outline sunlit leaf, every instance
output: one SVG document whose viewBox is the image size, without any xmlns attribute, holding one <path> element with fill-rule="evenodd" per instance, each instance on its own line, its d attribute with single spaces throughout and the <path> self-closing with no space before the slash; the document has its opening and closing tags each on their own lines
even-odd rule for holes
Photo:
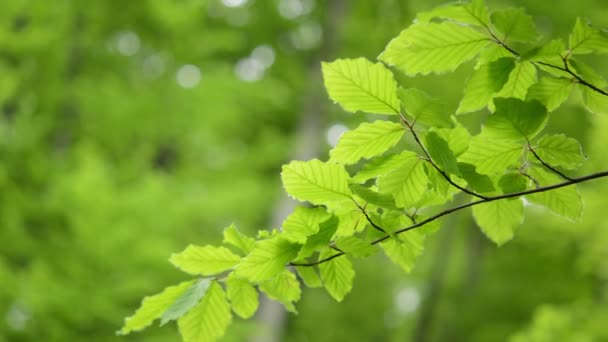
<svg viewBox="0 0 608 342">
<path fill-rule="evenodd" d="M 254 248 L 250 254 L 244 258 L 236 269 L 236 274 L 240 277 L 244 278 L 253 282 L 260 282 L 271 278 L 278 274 L 284 269 L 286 264 L 294 259 L 297 255 L 300 249 L 300 245 L 292 243 L 280 236 L 277 236 L 269 239 L 257 241 Z"/>
<path fill-rule="evenodd" d="M 549 77 L 543 77 L 540 81 L 529 88 L 527 95 L 527 100 L 537 100 L 545 105 L 548 111 L 552 111 L 561 105 L 564 101 L 568 99 L 574 84 L 570 79 Z"/>
<path fill-rule="evenodd" d="M 414 88 L 405 89 L 401 88 L 398 91 L 398 95 L 402 106 L 407 114 L 413 118 L 417 124 L 418 123 L 433 127 L 448 127 L 452 126 L 452 122 L 450 119 L 450 113 L 442 103 L 425 92 Z"/>
<path fill-rule="evenodd" d="M 496 244 L 501 245 L 512 239 L 516 229 L 523 221 L 523 202 L 519 199 L 511 199 L 509 200 L 498 200 L 474 206 L 472 210 L 475 220 L 485 235 Z"/>
<path fill-rule="evenodd" d="M 188 288 L 181 296 L 177 298 L 173 304 L 164 312 L 161 318 L 161 326 L 170 321 L 175 320 L 187 313 L 191 308 L 195 306 L 206 293 L 211 283 L 210 279 L 201 279 Z"/>
<path fill-rule="evenodd" d="M 258 293 L 254 286 L 246 280 L 239 278 L 232 272 L 226 281 L 226 286 L 227 296 L 230 302 L 233 311 L 242 318 L 246 319 L 252 317 L 259 306 Z"/>
<path fill-rule="evenodd" d="M 599 53 L 604 54 L 608 53 L 608 33 L 604 30 L 600 30 L 592 27 L 587 20 L 579 17 L 577 19 L 572 32 L 569 37 L 569 48 L 571 54 L 576 54 Z"/>
<path fill-rule="evenodd" d="M 371 113 L 388 114 L 395 114 L 399 113 L 399 102 L 396 94 L 397 84 L 393 77 L 392 73 L 386 67 L 380 63 L 373 63 L 363 58 L 356 59 L 340 59 L 330 63 L 326 62 L 322 63 L 322 69 L 325 86 L 331 99 L 341 105 L 345 110 L 353 112 L 362 111 Z"/>
<path fill-rule="evenodd" d="M 567 137 L 562 134 L 556 134 L 552 135 L 546 135 L 540 138 L 536 144 L 535 151 L 539 156 L 543 160 L 551 165 L 568 169 L 575 169 L 582 165 L 585 159 L 579 142 L 575 139 Z"/>
<path fill-rule="evenodd" d="M 195 275 L 213 275 L 230 269 L 237 265 L 240 261 L 241 257 L 233 253 L 228 249 L 224 247 L 206 246 L 201 246 L 189 245 L 184 251 L 171 255 L 170 262 L 176 267 L 187 273 Z"/>
<path fill-rule="evenodd" d="M 503 57 L 487 64 L 481 65 L 473 74 L 467 82 L 462 100 L 461 100 L 456 113 L 459 114 L 471 112 L 484 108 L 490 102 L 497 92 L 503 88 L 508 80 L 510 74 L 515 66 L 514 59 L 510 57 Z"/>
<path fill-rule="evenodd" d="M 308 161 L 295 161 L 283 166 L 281 176 L 285 190 L 294 198 L 303 201 L 307 201 L 313 204 L 320 205 L 335 202 L 348 201 L 351 195 L 351 193 L 348 187 L 348 182 L 350 177 L 342 165 L 331 163 L 324 163 L 316 159 Z"/>
<path fill-rule="evenodd" d="M 294 211 L 286 218 L 282 225 L 283 232 L 282 236 L 288 240 L 304 244 L 309 236 L 316 234 L 319 230 L 319 225 L 330 218 L 332 216 L 327 211 L 320 207 L 316 208 L 296 207 Z"/>
<path fill-rule="evenodd" d="M 178 327 L 182 337 L 185 342 L 196 341 L 214 341 L 223 336 L 232 319 L 230 309 L 230 305 L 228 302 L 224 291 L 217 281 L 213 281 L 200 303 L 183 316 L 178 319 Z"/>
<path fill-rule="evenodd" d="M 522 41 L 526 42 L 538 40 L 538 34 L 532 17 L 527 14 L 524 9 L 518 8 L 511 8 L 493 12 L 491 16 L 492 22 L 499 33 L 498 37 L 503 43 L 509 40 L 514 41 Z"/>
<path fill-rule="evenodd" d="M 342 301 L 347 294 L 351 291 L 353 281 L 355 274 L 352 264 L 347 256 L 341 256 L 319 265 L 320 275 L 326 289 L 331 296 L 338 302 Z M 324 259 L 338 253 L 328 248 L 319 255 L 319 259 Z"/>
<path fill-rule="evenodd" d="M 364 123 L 355 129 L 344 133 L 339 140 L 337 145 L 330 152 L 330 161 L 333 161 L 344 164 L 351 164 L 356 163 L 362 158 L 368 159 L 381 154 L 385 152 L 399 142 L 405 132 L 404 128 L 400 124 L 389 121 L 379 120 L 372 123 Z"/>
<path fill-rule="evenodd" d="M 269 280 L 260 283 L 260 290 L 264 292 L 269 298 L 276 300 L 282 303 L 289 312 L 297 312 L 293 303 L 299 301 L 301 294 L 300 284 L 295 275 L 288 270 L 285 270 Z"/>
</svg>

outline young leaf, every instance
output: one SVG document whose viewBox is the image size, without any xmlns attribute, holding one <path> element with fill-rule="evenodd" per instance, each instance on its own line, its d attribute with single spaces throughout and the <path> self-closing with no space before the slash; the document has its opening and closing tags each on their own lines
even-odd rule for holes
<svg viewBox="0 0 608 342">
<path fill-rule="evenodd" d="M 465 88 L 463 97 L 456 112 L 458 114 L 473 112 L 483 108 L 492 100 L 496 92 L 500 91 L 505 85 L 515 65 L 513 57 L 504 57 L 486 64 L 481 65 L 478 70 L 474 72 L 470 79 L 469 79 Z"/>
<path fill-rule="evenodd" d="M 356 163 L 362 158 L 368 159 L 383 153 L 398 143 L 405 132 L 404 128 L 400 124 L 389 121 L 378 120 L 372 123 L 364 123 L 355 129 L 344 133 L 335 148 L 330 151 L 330 160 L 345 164 L 352 164 Z"/>
<path fill-rule="evenodd" d="M 398 95 L 402 106 L 409 115 L 415 119 L 415 121 L 431 127 L 451 127 L 452 123 L 449 112 L 442 103 L 428 94 L 420 90 L 413 88 L 406 89 L 400 88 L 398 91 Z"/>
<path fill-rule="evenodd" d="M 454 128 L 431 129 L 436 132 L 441 138 L 447 142 L 451 151 L 457 156 L 461 155 L 463 153 L 467 150 L 471 137 L 469 131 L 463 126 L 456 121 Z"/>
<path fill-rule="evenodd" d="M 586 109 L 595 114 L 601 114 L 608 115 L 608 96 L 606 96 L 597 92 L 592 89 L 583 86 L 579 84 L 577 86 L 582 93 L 583 103 Z"/>
<path fill-rule="evenodd" d="M 582 215 L 583 205 L 580 195 L 575 185 L 571 186 L 544 192 L 533 194 L 525 197 L 531 202 L 544 206 L 556 214 L 574 221 L 579 221 Z M 532 168 L 528 173 L 543 186 L 559 183 L 563 181 L 560 177 L 543 169 L 541 166 Z"/>
<path fill-rule="evenodd" d="M 296 207 L 294 211 L 286 218 L 282 225 L 283 232 L 282 236 L 286 239 L 293 242 L 304 244 L 309 236 L 316 234 L 319 230 L 319 224 L 329 219 L 332 215 L 320 207 L 314 208 L 300 207 Z"/>
<path fill-rule="evenodd" d="M 421 13 L 417 15 L 417 21 L 422 22 L 428 22 L 435 18 L 444 18 L 463 23 L 484 27 L 490 25 L 490 17 L 489 12 L 483 1 L 484 0 L 473 0 L 469 3 L 463 4 L 449 4 L 437 7 L 430 11 Z"/>
<path fill-rule="evenodd" d="M 479 193 L 489 193 L 495 191 L 495 189 L 492 180 L 486 175 L 479 174 L 475 170 L 475 166 L 470 164 L 464 163 L 458 163 L 458 165 L 461 175 L 466 181 L 473 190 Z"/>
<path fill-rule="evenodd" d="M 508 81 L 500 91 L 494 95 L 498 97 L 525 99 L 529 88 L 535 83 L 537 82 L 537 74 L 536 67 L 530 61 L 522 61 L 517 63 L 511 72 Z"/>
<path fill-rule="evenodd" d="M 348 187 L 349 176 L 342 165 L 331 163 L 324 163 L 316 159 L 304 162 L 302 161 L 295 161 L 283 166 L 281 176 L 285 190 L 294 198 L 301 201 L 307 201 L 316 205 L 328 204 L 334 202 L 350 201 L 351 192 Z"/>
<path fill-rule="evenodd" d="M 482 130 L 482 136 L 490 138 L 505 140 L 521 140 L 524 138 L 531 139 L 543 129 L 547 123 L 548 118 L 548 114 L 545 107 L 538 101 L 525 102 L 514 98 L 495 98 L 496 109 L 495 113 L 488 118 Z"/>
<path fill-rule="evenodd" d="M 525 10 L 520 8 L 511 8 L 509 9 L 501 10 L 493 12 L 491 16 L 492 22 L 494 26 L 498 31 L 500 40 L 503 42 L 510 40 L 528 42 L 538 40 L 538 34 L 532 17 L 525 13 Z"/>
<path fill-rule="evenodd" d="M 186 281 L 174 286 L 170 286 L 164 289 L 161 293 L 151 296 L 145 297 L 142 301 L 141 305 L 132 316 L 126 318 L 124 325 L 118 333 L 124 335 L 134 331 L 139 331 L 147 327 L 155 320 L 161 317 L 166 310 L 185 292 L 192 286 L 193 281 Z"/>
<path fill-rule="evenodd" d="M 349 237 L 341 237 L 336 240 L 336 246 L 343 251 L 348 254 L 357 257 L 367 257 L 377 252 L 377 248 L 369 243 L 356 237 L 353 236 Z"/>
<path fill-rule="evenodd" d="M 573 87 L 573 83 L 570 79 L 549 77 L 543 77 L 540 81 L 529 88 L 527 95 L 527 100 L 537 100 L 545 105 L 548 111 L 552 111 L 560 106 L 568 98 Z"/>
<path fill-rule="evenodd" d="M 338 228 L 339 219 L 333 215 L 330 219 L 320 224 L 319 231 L 315 234 L 307 238 L 306 244 L 305 244 L 297 255 L 297 259 L 301 259 L 309 257 L 313 252 L 328 245 Z"/>
<path fill-rule="evenodd" d="M 415 153 L 409 151 L 405 151 L 399 154 L 392 154 L 375 158 L 366 163 L 360 171 L 352 178 L 353 182 L 359 183 L 363 183 L 370 179 L 385 175 L 393 171 L 407 162 L 418 158 Z"/>
<path fill-rule="evenodd" d="M 356 59 L 340 59 L 330 63 L 322 62 L 322 69 L 325 86 L 331 99 L 339 104 L 346 110 L 352 112 L 362 111 L 370 113 L 389 114 L 395 114 L 399 113 L 399 102 L 396 94 L 397 84 L 390 70 L 380 63 L 373 63 L 363 58 Z"/>
<path fill-rule="evenodd" d="M 353 192 L 359 197 L 369 204 L 372 204 L 381 208 L 385 208 L 397 210 L 393 196 L 389 194 L 382 194 L 370 189 L 360 185 L 356 184 L 351 184 L 350 187 Z"/>
<path fill-rule="evenodd" d="M 300 284 L 293 273 L 286 269 L 285 270 L 271 279 L 260 283 L 260 290 L 264 292 L 270 298 L 278 301 L 282 303 L 289 312 L 297 313 L 294 303 L 300 300 L 301 294 Z"/>
<path fill-rule="evenodd" d="M 227 296 L 231 304 L 232 309 L 239 317 L 246 319 L 252 317 L 259 306 L 258 293 L 252 284 L 245 280 L 237 277 L 235 273 L 231 273 L 226 280 L 226 286 Z"/>
<path fill-rule="evenodd" d="M 160 326 L 162 326 L 168 322 L 177 319 L 185 314 L 200 301 L 207 291 L 211 282 L 209 279 L 201 279 L 188 288 L 181 296 L 177 298 L 173 304 L 162 314 Z"/>
<path fill-rule="evenodd" d="M 236 275 L 252 282 L 260 282 L 271 278 L 278 274 L 284 269 L 286 264 L 294 259 L 297 255 L 300 249 L 300 245 L 292 243 L 280 236 L 277 236 L 270 239 L 257 241 L 253 251 L 243 259 L 236 269 Z"/>
<path fill-rule="evenodd" d="M 322 287 L 323 285 L 319 276 L 315 270 L 315 267 L 300 266 L 295 268 L 298 274 L 304 283 L 308 288 L 315 288 Z"/>
<path fill-rule="evenodd" d="M 518 143 L 481 137 L 481 135 L 473 138 L 467 151 L 458 158 L 459 162 L 471 164 L 476 167 L 476 172 L 489 175 L 503 172 L 507 168 L 517 165 L 522 152 L 522 146 Z"/>
<path fill-rule="evenodd" d="M 556 134 L 554 135 L 546 135 L 540 138 L 536 144 L 535 151 L 544 161 L 551 165 L 568 169 L 575 169 L 582 165 L 585 159 L 580 145 L 576 139 L 570 138 L 562 134 Z"/>
<path fill-rule="evenodd" d="M 423 249 L 421 238 L 417 232 L 412 232 L 417 234 L 409 234 L 410 232 L 408 232 L 397 238 L 393 237 L 386 240 L 380 244 L 388 258 L 402 268 L 404 272 L 409 273 L 413 267 L 417 256 L 420 255 Z"/>
<path fill-rule="evenodd" d="M 239 256 L 233 253 L 228 249 L 224 247 L 202 246 L 189 245 L 184 251 L 172 255 L 169 260 L 174 266 L 187 273 L 195 275 L 213 275 L 230 269 L 237 265 L 241 259 Z"/>
<path fill-rule="evenodd" d="M 224 229 L 223 236 L 223 243 L 231 245 L 239 249 L 246 254 L 249 254 L 253 248 L 255 244 L 255 239 L 252 238 L 240 233 L 234 224 L 231 224 L 230 226 Z"/>
<path fill-rule="evenodd" d="M 489 202 L 474 206 L 472 210 L 474 219 L 485 235 L 496 244 L 501 245 L 512 239 L 516 228 L 523 222 L 523 202 L 519 199 L 511 199 L 507 200 L 500 200 Z"/>
<path fill-rule="evenodd" d="M 519 173 L 512 172 L 506 174 L 501 177 L 498 184 L 502 190 L 503 194 L 518 192 L 523 191 L 527 188 L 528 180 L 526 177 Z"/>
<path fill-rule="evenodd" d="M 409 160 L 400 167 L 392 172 L 378 179 L 378 187 L 381 193 L 388 193 L 393 194 L 397 206 L 401 208 L 411 208 L 420 200 L 427 189 L 428 177 L 424 170 L 423 161 L 418 158 Z"/>
<path fill-rule="evenodd" d="M 450 22 L 440 23 L 417 23 L 407 28 L 389 43 L 384 52 L 380 55 L 379 59 L 390 65 L 396 66 L 408 75 L 413 76 L 417 74 L 441 73 L 453 71 L 461 64 L 473 58 L 478 52 L 491 43 L 490 38 L 485 34 L 477 31 L 469 27 Z"/>
<path fill-rule="evenodd" d="M 319 265 L 320 274 L 323 281 L 324 285 L 328 292 L 336 301 L 341 302 L 344 298 L 351 290 L 355 273 L 351 263 L 347 256 L 341 256 Z M 319 256 L 320 259 L 324 259 L 331 256 L 337 252 L 327 248 Z"/>
<path fill-rule="evenodd" d="M 213 281 L 200 303 L 183 316 L 178 319 L 178 327 L 181 335 L 184 341 L 214 341 L 223 336 L 232 319 L 230 309 L 230 305 L 227 301 L 226 296 L 224 291 L 217 281 Z"/>
<path fill-rule="evenodd" d="M 432 159 L 442 170 L 449 174 L 458 175 L 460 174 L 457 163 L 457 160 L 454 154 L 450 149 L 447 142 L 440 137 L 437 133 L 433 132 L 428 132 L 425 136 L 426 148 Z"/>
<path fill-rule="evenodd" d="M 604 54 L 608 53 L 608 32 L 591 27 L 588 21 L 579 17 L 576 21 L 575 25 L 569 39 L 569 44 L 570 54 L 586 54 L 594 52 Z"/>
</svg>

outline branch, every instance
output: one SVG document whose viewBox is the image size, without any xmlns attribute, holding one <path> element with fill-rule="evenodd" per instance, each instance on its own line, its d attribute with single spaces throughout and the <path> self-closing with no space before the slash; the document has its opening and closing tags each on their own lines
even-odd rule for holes
<svg viewBox="0 0 608 342">
<path fill-rule="evenodd" d="M 564 182 L 528 190 L 489 197 L 485 199 L 481 199 L 477 201 L 466 203 L 440 212 L 422 221 L 396 231 L 391 235 L 386 235 L 375 240 L 374 240 L 369 244 L 373 245 L 379 244 L 394 235 L 398 235 L 417 228 L 421 227 L 442 217 L 467 208 L 489 202 L 506 199 L 519 197 L 531 194 L 544 192 L 564 187 L 571 185 L 588 181 L 599 178 L 608 177 L 608 171 L 603 171 L 576 178 L 572 178 Z M 291 263 L 288 265 L 297 266 L 313 266 L 327 262 L 340 256 L 345 255 L 345 253 L 341 252 L 326 258 L 309 263 Z"/>
<path fill-rule="evenodd" d="M 372 227 L 383 233 L 386 233 L 386 230 L 374 223 L 368 215 L 364 207 L 360 206 L 354 199 L 352 199 L 355 204 L 360 210 L 364 215 L 367 221 L 369 222 Z"/>
<path fill-rule="evenodd" d="M 576 81 L 576 82 L 593 90 L 605 96 L 608 96 L 608 92 L 590 83 L 574 72 L 570 68 L 567 61 L 569 57 L 569 55 L 565 56 L 560 56 L 565 66 L 557 66 L 546 62 L 540 61 L 532 61 L 532 63 L 538 64 L 553 68 L 567 73 L 573 77 Z M 486 29 L 491 36 L 493 41 L 501 46 L 512 54 L 518 58 L 522 55 L 502 41 L 492 32 L 490 28 L 486 26 Z"/>
<path fill-rule="evenodd" d="M 539 156 L 531 145 L 528 139 L 526 138 L 528 149 L 533 155 L 542 165 L 548 169 L 561 177 L 566 180 L 571 181 L 572 181 L 572 178 L 567 176 L 563 173 L 547 163 Z"/>
<path fill-rule="evenodd" d="M 443 178 L 450 184 L 456 188 L 468 194 L 481 199 L 486 199 L 487 197 L 476 193 L 461 186 L 452 181 L 448 174 L 437 165 L 432 159 L 430 155 L 424 146 L 421 142 L 418 136 L 413 127 L 414 123 L 410 124 L 407 120 L 403 115 L 404 114 L 399 113 L 400 118 L 403 123 L 409 130 L 412 134 L 417 144 L 419 145 L 426 157 L 426 161 L 430 163 Z"/>
</svg>

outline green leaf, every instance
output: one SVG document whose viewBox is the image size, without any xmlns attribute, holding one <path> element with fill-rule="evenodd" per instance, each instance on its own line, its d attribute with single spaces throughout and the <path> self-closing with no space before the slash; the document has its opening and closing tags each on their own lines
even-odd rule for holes
<svg viewBox="0 0 608 342">
<path fill-rule="evenodd" d="M 588 21 L 579 17 L 576 21 L 575 25 L 571 34 L 569 37 L 569 48 L 571 54 L 580 54 L 597 53 L 604 54 L 608 53 L 608 34 L 606 31 L 593 28 Z"/>
<path fill-rule="evenodd" d="M 501 173 L 510 167 L 517 165 L 522 152 L 522 147 L 520 144 L 508 141 L 498 140 L 478 136 L 473 138 L 467 151 L 458 158 L 459 162 L 471 164 L 475 166 L 478 173 L 491 175 Z"/>
<path fill-rule="evenodd" d="M 253 316 L 259 306 L 258 293 L 254 286 L 246 280 L 238 278 L 235 273 L 231 273 L 226 280 L 226 288 L 227 296 L 231 304 L 232 309 L 239 317 L 246 319 Z"/>
<path fill-rule="evenodd" d="M 210 285 L 210 279 L 201 279 L 191 286 L 179 297 L 173 303 L 162 315 L 160 325 L 162 326 L 168 322 L 177 319 L 185 314 L 200 301 L 207 291 Z"/>
<path fill-rule="evenodd" d="M 226 301 L 226 296 L 224 291 L 217 281 L 213 281 L 200 303 L 192 309 L 185 315 L 178 319 L 178 327 L 184 342 L 214 341 L 223 336 L 232 319 L 230 308 L 230 304 Z"/>
<path fill-rule="evenodd" d="M 557 134 L 553 135 L 546 135 L 540 138 L 536 144 L 535 151 L 539 156 L 542 159 L 550 165 L 567 169 L 575 169 L 582 165 L 585 160 L 580 144 L 576 139 L 570 138 L 562 134 Z"/>
<path fill-rule="evenodd" d="M 286 218 L 282 225 L 283 232 L 282 236 L 286 239 L 293 242 L 304 244 L 309 236 L 316 234 L 319 230 L 319 225 L 330 218 L 331 214 L 319 207 L 315 208 L 296 207 L 293 213 Z"/>
<path fill-rule="evenodd" d="M 362 158 L 368 159 L 381 154 L 385 152 L 399 142 L 405 132 L 404 128 L 400 124 L 388 121 L 379 120 L 372 123 L 364 123 L 354 130 L 348 131 L 343 134 L 335 148 L 330 151 L 330 161 L 333 161 L 344 164 L 352 164 L 356 163 Z"/>
<path fill-rule="evenodd" d="M 333 216 L 330 219 L 322 223 L 321 224 L 317 233 L 311 236 L 307 239 L 306 243 L 298 254 L 296 259 L 300 259 L 308 257 L 315 251 L 316 251 L 327 246 L 336 232 L 338 228 L 339 221 L 337 217 Z"/>
<path fill-rule="evenodd" d="M 540 81 L 529 88 L 527 95 L 527 100 L 537 100 L 545 105 L 548 111 L 552 111 L 559 107 L 569 96 L 573 87 L 573 83 L 570 79 L 549 77 L 543 77 Z"/>
<path fill-rule="evenodd" d="M 525 13 L 525 10 L 520 8 L 508 8 L 510 9 L 501 10 L 493 12 L 491 16 L 492 22 L 499 33 L 498 37 L 503 43 L 509 40 L 527 42 L 538 40 L 538 34 L 532 17 Z"/>
<path fill-rule="evenodd" d="M 340 59 L 330 63 L 322 62 L 322 69 L 325 86 L 331 99 L 341 105 L 346 110 L 352 112 L 362 111 L 371 113 L 388 114 L 399 114 L 399 102 L 396 94 L 397 84 L 390 70 L 380 63 L 373 63 L 363 58 L 356 59 Z"/>
<path fill-rule="evenodd" d="M 523 202 L 519 199 L 510 199 L 508 200 L 498 200 L 474 206 L 472 210 L 474 219 L 485 235 L 496 244 L 501 245 L 512 239 L 516 228 L 523 222 Z"/>
<path fill-rule="evenodd" d="M 475 170 L 475 166 L 470 164 L 464 163 L 458 163 L 459 168 L 461 175 L 466 181 L 473 190 L 479 193 L 489 193 L 495 191 L 495 189 L 492 180 L 486 175 L 479 174 Z"/>
<path fill-rule="evenodd" d="M 441 138 L 447 142 L 450 148 L 457 157 L 467 150 L 469 143 L 471 139 L 471 135 L 466 128 L 457 122 L 456 123 L 454 128 L 433 129 Z"/>
<path fill-rule="evenodd" d="M 280 273 L 285 267 L 287 263 L 295 259 L 300 249 L 300 245 L 292 243 L 280 236 L 269 239 L 257 241 L 253 250 L 250 254 L 243 259 L 236 269 L 236 275 L 253 282 L 260 282 L 271 278 Z"/>
<path fill-rule="evenodd" d="M 246 254 L 249 254 L 253 248 L 256 240 L 241 233 L 238 230 L 234 224 L 231 224 L 230 226 L 224 229 L 223 236 L 223 243 L 231 245 L 239 249 Z"/>
<path fill-rule="evenodd" d="M 377 248 L 369 243 L 363 240 L 353 236 L 349 237 L 341 237 L 336 240 L 336 246 L 343 251 L 348 254 L 357 257 L 365 258 L 377 252 Z"/>
<path fill-rule="evenodd" d="M 416 259 L 421 253 L 423 249 L 423 243 L 424 237 L 422 231 L 414 230 L 394 236 L 380 243 L 382 248 L 391 261 L 402 268 L 408 274 L 412 269 Z M 399 213 L 400 214 L 389 216 L 383 216 L 382 225 L 391 233 L 412 224 L 410 220 Z"/>
<path fill-rule="evenodd" d="M 484 125 L 482 132 L 483 137 L 506 140 L 521 140 L 524 138 L 531 139 L 541 131 L 546 126 L 548 119 L 548 114 L 545 107 L 539 102 L 535 100 L 529 102 L 525 102 L 514 98 L 495 98 L 496 109 L 495 113 L 490 116 Z"/>
<path fill-rule="evenodd" d="M 440 23 L 419 23 L 412 25 L 403 31 L 389 43 L 384 52 L 380 55 L 379 59 L 390 65 L 396 66 L 408 75 L 413 76 L 417 74 L 441 73 L 453 71 L 461 64 L 473 58 L 480 51 L 491 43 L 490 38 L 485 34 L 466 26 L 450 22 Z"/>
<path fill-rule="evenodd" d="M 284 188 L 293 198 L 302 201 L 307 201 L 316 205 L 328 204 L 334 202 L 350 201 L 351 193 L 348 187 L 348 182 L 350 177 L 342 165 L 331 163 L 324 163 L 316 159 L 304 162 L 302 161 L 295 161 L 283 166 L 281 176 Z"/>
<path fill-rule="evenodd" d="M 392 154 L 375 158 L 366 163 L 363 167 L 352 179 L 356 183 L 363 183 L 370 179 L 385 175 L 393 171 L 410 160 L 419 158 L 415 153 L 409 151 L 405 151 L 399 154 Z"/>
<path fill-rule="evenodd" d="M 295 275 L 288 270 L 285 270 L 273 278 L 261 283 L 260 284 L 260 290 L 264 292 L 269 298 L 276 300 L 282 303 L 289 312 L 297 313 L 297 312 L 293 303 L 299 301 L 301 294 L 300 284 Z"/>
<path fill-rule="evenodd" d="M 482 65 L 476 70 L 468 81 L 464 91 L 464 95 L 457 110 L 456 114 L 472 112 L 482 109 L 492 100 L 496 92 L 500 91 L 506 84 L 515 65 L 514 59 L 510 57 L 504 57 Z"/>
<path fill-rule="evenodd" d="M 213 275 L 231 269 L 240 262 L 241 257 L 233 253 L 228 249 L 224 247 L 202 246 L 189 245 L 184 251 L 172 255 L 169 260 L 174 266 L 187 273 L 195 275 Z"/>
<path fill-rule="evenodd" d="M 533 203 L 539 204 L 547 208 L 554 213 L 561 216 L 574 221 L 580 221 L 583 209 L 583 202 L 575 184 L 571 186 L 565 187 L 538 193 L 526 196 L 529 201 Z M 545 170 L 541 166 L 532 168 L 529 172 L 530 176 L 534 178 L 542 186 L 546 186 L 560 183 L 564 181 L 558 176 Z"/>
<path fill-rule="evenodd" d="M 340 256 L 319 265 L 320 274 L 325 287 L 328 292 L 336 301 L 341 302 L 344 298 L 351 290 L 355 273 L 351 263 L 347 256 Z M 324 259 L 338 253 L 328 248 L 320 254 L 319 259 Z"/>
<path fill-rule="evenodd" d="M 421 13 L 417 15 L 417 22 L 428 22 L 436 18 L 444 18 L 463 23 L 484 27 L 490 25 L 490 17 L 489 12 L 483 0 L 474 0 L 466 4 L 449 4 L 437 7 L 430 11 Z"/>
<path fill-rule="evenodd" d="M 394 198 L 388 194 L 382 194 L 360 185 L 356 184 L 351 184 L 350 186 L 352 191 L 359 197 L 367 203 L 380 207 L 380 208 L 397 209 Z"/>
<path fill-rule="evenodd" d="M 457 163 L 456 157 L 449 147 L 447 142 L 443 139 L 436 133 L 431 131 L 425 135 L 426 148 L 432 159 L 442 170 L 449 174 L 458 175 L 460 174 Z"/>
<path fill-rule="evenodd" d="M 413 117 L 415 121 L 431 127 L 448 127 L 452 126 L 452 122 L 450 119 L 450 113 L 442 103 L 428 94 L 420 90 L 413 88 L 406 89 L 400 88 L 398 91 L 398 95 L 402 106 L 409 116 Z"/>
<path fill-rule="evenodd" d="M 378 187 L 381 193 L 388 193 L 393 194 L 397 206 L 401 208 L 410 208 L 416 205 L 427 189 L 428 177 L 424 169 L 423 161 L 418 158 L 409 160 L 400 167 L 392 172 L 378 179 Z"/>
<path fill-rule="evenodd" d="M 528 180 L 526 177 L 519 173 L 511 172 L 513 173 L 508 173 L 502 176 L 499 181 L 499 185 L 502 190 L 504 194 L 524 191 L 527 188 Z"/>
<path fill-rule="evenodd" d="M 522 61 L 515 64 L 515 66 L 511 72 L 508 80 L 504 87 L 494 96 L 497 97 L 525 99 L 529 88 L 535 83 L 537 82 L 537 73 L 535 65 L 528 61 Z"/>
<path fill-rule="evenodd" d="M 185 292 L 191 287 L 194 281 L 186 281 L 174 286 L 170 286 L 164 289 L 161 293 L 151 296 L 145 297 L 142 301 L 141 305 L 132 316 L 126 318 L 123 326 L 118 333 L 124 335 L 134 331 L 139 331 L 149 326 L 155 320 L 161 317 L 170 306 Z"/>
<path fill-rule="evenodd" d="M 306 286 L 310 288 L 315 288 L 322 287 L 323 285 L 319 276 L 316 271 L 314 267 L 301 266 L 295 268 L 298 274 Z"/>
<path fill-rule="evenodd" d="M 595 114 L 601 114 L 608 115 L 608 97 L 593 90 L 587 87 L 578 84 L 577 86 L 582 93 L 583 103 L 586 109 Z"/>
</svg>

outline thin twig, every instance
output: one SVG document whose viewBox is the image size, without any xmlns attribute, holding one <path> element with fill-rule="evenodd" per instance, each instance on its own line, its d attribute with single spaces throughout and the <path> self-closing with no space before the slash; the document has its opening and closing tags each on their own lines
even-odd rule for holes
<svg viewBox="0 0 608 342">
<path fill-rule="evenodd" d="M 531 145 L 528 139 L 526 138 L 528 149 L 539 162 L 545 167 L 554 173 L 566 180 L 571 181 L 572 179 L 573 178 L 569 177 L 554 167 L 545 162 L 537 153 L 533 147 Z"/>
<path fill-rule="evenodd" d="M 368 215 L 364 207 L 363 207 L 353 199 L 352 199 L 355 204 L 360 210 L 364 215 L 366 219 L 370 224 L 371 226 L 381 232 L 386 234 L 386 230 L 381 227 L 375 223 L 373 221 Z"/>
<path fill-rule="evenodd" d="M 401 120 L 403 123 L 409 130 L 412 134 L 416 142 L 420 147 L 427 158 L 425 160 L 429 162 L 438 173 L 450 184 L 456 188 L 468 194 L 481 199 L 486 199 L 487 197 L 479 194 L 473 191 L 467 189 L 455 183 L 446 172 L 439 167 L 432 159 L 430 155 L 420 140 L 418 135 L 414 129 L 414 123 L 410 124 L 404 116 L 400 113 Z"/>
<path fill-rule="evenodd" d="M 604 171 L 595 173 L 569 180 L 564 182 L 551 185 L 528 190 L 517 192 L 499 195 L 476 201 L 463 204 L 440 212 L 424 220 L 404 228 L 398 230 L 389 235 L 384 236 L 372 241 L 370 244 L 375 245 L 385 241 L 393 235 L 398 235 L 417 228 L 421 227 L 442 217 L 464 209 L 485 203 L 500 200 L 519 197 L 536 193 L 544 192 L 599 178 L 608 177 L 608 171 Z M 308 263 L 288 264 L 294 266 L 313 266 L 327 262 L 345 254 L 342 252 L 314 262 Z"/>
</svg>

